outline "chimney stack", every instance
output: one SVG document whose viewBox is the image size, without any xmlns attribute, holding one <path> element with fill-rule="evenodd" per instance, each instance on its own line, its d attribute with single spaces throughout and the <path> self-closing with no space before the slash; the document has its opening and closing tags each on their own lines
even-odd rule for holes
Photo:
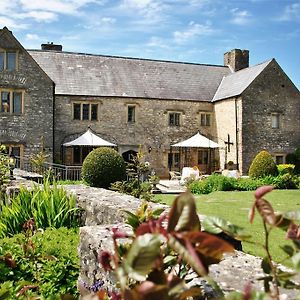
<svg viewBox="0 0 300 300">
<path fill-rule="evenodd" d="M 53 44 L 53 42 L 49 43 L 49 42 L 46 44 L 41 44 L 41 49 L 43 50 L 58 51 L 62 51 L 62 45 Z"/>
<path fill-rule="evenodd" d="M 228 66 L 235 72 L 245 68 L 249 67 L 249 50 L 234 49 L 230 51 L 225 53 L 224 56 L 224 65 L 227 66 Z"/>
</svg>

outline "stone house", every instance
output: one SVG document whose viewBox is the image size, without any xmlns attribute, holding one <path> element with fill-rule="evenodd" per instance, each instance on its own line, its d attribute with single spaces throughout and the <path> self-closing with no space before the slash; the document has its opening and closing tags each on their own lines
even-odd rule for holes
<svg viewBox="0 0 300 300">
<path fill-rule="evenodd" d="M 272 153 L 277 163 L 285 163 L 285 156 L 300 146 L 300 94 L 298 90 L 274 59 L 249 68 L 249 51 L 236 49 L 224 54 L 224 66 L 164 61 L 64 52 L 61 45 L 43 44 L 41 50 L 25 50 L 6 27 L 0 31 L 0 89 L 1 93 L 0 132 L 0 142 L 9 145 L 21 145 L 21 155 L 32 154 L 42 148 L 50 154 L 53 161 L 71 165 L 81 164 L 91 147 L 64 147 L 63 144 L 73 140 L 82 134 L 90 127 L 94 133 L 118 146 L 118 151 L 127 159 L 141 147 L 147 160 L 159 176 L 167 177 L 169 169 L 180 170 L 184 165 L 197 166 L 204 172 L 208 172 L 225 167 L 228 161 L 232 161 L 242 173 L 246 174 L 252 159 L 260 150 L 265 149 Z M 186 139 L 198 132 L 221 146 L 216 151 L 209 148 L 181 149 L 170 147 L 175 143 Z M 22 91 L 22 111 L 17 113 L 11 108 L 9 112 L 3 108 L 7 101 L 6 90 L 11 91 L 10 102 L 13 103 L 14 91 Z M 12 59 L 17 67 L 12 70 L 8 67 Z"/>
</svg>

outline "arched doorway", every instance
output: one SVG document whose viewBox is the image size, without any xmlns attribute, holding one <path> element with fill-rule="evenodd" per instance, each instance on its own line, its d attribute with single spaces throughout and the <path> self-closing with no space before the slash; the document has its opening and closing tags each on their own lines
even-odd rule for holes
<svg viewBox="0 0 300 300">
<path fill-rule="evenodd" d="M 129 150 L 127 151 L 122 153 L 122 155 L 123 159 L 127 162 L 131 162 L 134 156 L 135 157 L 136 157 L 138 152 L 133 150 Z"/>
</svg>

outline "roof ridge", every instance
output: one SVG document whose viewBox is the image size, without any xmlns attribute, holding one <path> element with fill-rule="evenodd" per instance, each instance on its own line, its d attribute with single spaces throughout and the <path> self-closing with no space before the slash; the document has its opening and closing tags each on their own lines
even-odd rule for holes
<svg viewBox="0 0 300 300">
<path fill-rule="evenodd" d="M 121 59 L 136 60 L 145 61 L 162 62 L 169 63 L 182 64 L 193 65 L 202 66 L 215 67 L 228 68 L 228 66 L 221 65 L 207 64 L 200 63 L 186 62 L 168 60 L 152 59 L 148 58 L 130 57 L 114 55 L 110 55 L 96 54 L 80 52 L 64 51 L 45 50 L 35 49 L 27 49 L 28 52 L 34 52 L 49 53 L 64 54 L 88 56 L 101 57 L 114 58 Z"/>
</svg>

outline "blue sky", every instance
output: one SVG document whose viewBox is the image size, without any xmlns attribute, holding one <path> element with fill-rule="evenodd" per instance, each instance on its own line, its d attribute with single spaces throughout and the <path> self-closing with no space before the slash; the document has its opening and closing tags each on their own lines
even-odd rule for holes
<svg viewBox="0 0 300 300">
<path fill-rule="evenodd" d="M 0 0 L 0 28 L 7 26 L 27 49 L 39 49 L 41 43 L 52 42 L 63 45 L 63 50 L 68 51 L 147 58 L 153 59 L 181 61 L 208 64 L 223 64 L 223 53 L 234 48 L 246 49 L 250 50 L 250 66 L 270 59 L 274 57 L 299 89 L 300 87 L 300 0 L 138 0 Z"/>
</svg>

